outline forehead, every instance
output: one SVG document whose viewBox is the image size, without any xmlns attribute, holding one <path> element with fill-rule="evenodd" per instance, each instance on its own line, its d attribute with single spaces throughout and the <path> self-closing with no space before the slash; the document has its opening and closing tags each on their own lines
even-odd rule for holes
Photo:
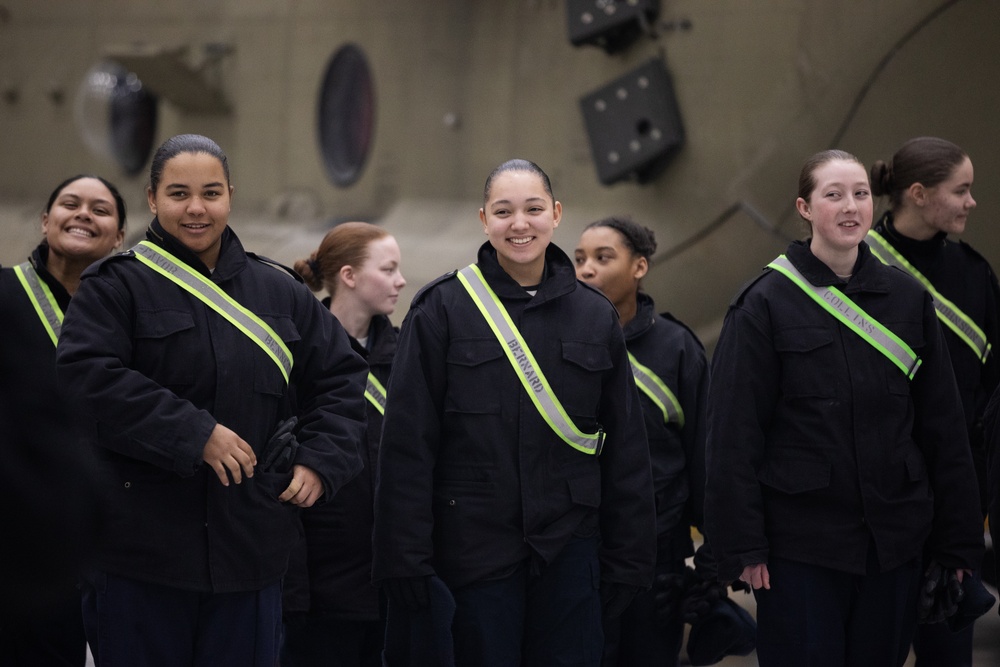
<svg viewBox="0 0 1000 667">
<path fill-rule="evenodd" d="M 367 248 L 369 258 L 375 261 L 383 261 L 387 259 L 398 259 L 400 253 L 398 244 L 394 237 L 390 235 L 375 239 L 369 242 Z"/>
<path fill-rule="evenodd" d="M 609 247 L 619 249 L 625 249 L 624 239 L 621 233 L 610 227 L 604 225 L 590 228 L 584 231 L 581 237 L 580 244 L 580 248 L 592 248 Z"/>
<path fill-rule="evenodd" d="M 490 188 L 489 201 L 537 198 L 550 199 L 545 189 L 542 179 L 539 175 L 529 171 L 510 171 L 501 173 L 494 177 Z"/>
<path fill-rule="evenodd" d="M 59 193 L 58 197 L 71 196 L 77 197 L 83 199 L 100 199 L 111 201 L 113 196 L 109 189 L 99 180 L 92 178 L 82 178 L 74 181 L 63 188 Z"/>
<path fill-rule="evenodd" d="M 817 167 L 812 174 L 817 187 L 821 187 L 825 184 L 849 184 L 868 183 L 868 175 L 866 169 L 860 164 L 854 161 L 837 159 L 829 161 Z"/>
<path fill-rule="evenodd" d="M 172 157 L 164 163 L 163 174 L 161 179 L 165 184 L 176 183 L 226 182 L 225 173 L 221 161 L 217 158 L 207 153 L 197 152 L 182 152 Z"/>
</svg>

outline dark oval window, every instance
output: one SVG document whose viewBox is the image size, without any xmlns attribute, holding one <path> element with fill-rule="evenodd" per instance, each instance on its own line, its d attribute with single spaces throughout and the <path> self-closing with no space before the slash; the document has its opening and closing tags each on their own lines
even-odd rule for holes
<svg viewBox="0 0 1000 667">
<path fill-rule="evenodd" d="M 335 185 L 343 187 L 352 185 L 360 176 L 372 143 L 374 128 L 374 92 L 372 79 L 367 60 L 360 48 L 352 44 L 346 44 L 336 51 L 327 66 L 321 87 L 318 111 L 318 129 L 320 148 L 327 175 Z"/>
</svg>

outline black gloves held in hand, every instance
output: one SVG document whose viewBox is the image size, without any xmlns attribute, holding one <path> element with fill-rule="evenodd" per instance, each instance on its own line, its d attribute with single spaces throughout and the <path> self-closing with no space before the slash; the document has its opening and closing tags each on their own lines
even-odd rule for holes
<svg viewBox="0 0 1000 667">
<path fill-rule="evenodd" d="M 964 591 L 961 583 L 958 579 L 956 570 L 942 567 L 937 561 L 931 560 L 922 580 L 917 601 L 918 623 L 936 623 L 942 621 L 955 614 L 964 596 Z"/>
<path fill-rule="evenodd" d="M 424 576 L 389 578 L 382 581 L 381 586 L 383 591 L 391 604 L 402 608 L 410 612 L 416 612 L 428 608 L 430 604 L 429 585 L 430 575 Z"/>
</svg>

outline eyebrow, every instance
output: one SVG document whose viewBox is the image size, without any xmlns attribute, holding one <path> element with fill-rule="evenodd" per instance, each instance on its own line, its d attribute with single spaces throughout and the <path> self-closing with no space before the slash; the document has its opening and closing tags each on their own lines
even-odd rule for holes
<svg viewBox="0 0 1000 667">
<path fill-rule="evenodd" d="M 85 199 L 82 196 L 72 192 L 65 192 L 60 195 L 57 201 L 60 201 L 64 198 L 71 198 L 75 200 L 82 201 Z M 111 201 L 101 197 L 90 200 L 94 203 L 102 204 L 106 204 L 110 205 Z"/>
<path fill-rule="evenodd" d="M 220 182 L 212 182 L 200 186 L 203 188 L 211 188 L 224 187 L 224 183 Z M 178 183 L 173 183 L 165 185 L 165 189 L 176 188 L 186 188 L 190 187 L 186 184 Z"/>
<path fill-rule="evenodd" d="M 510 201 L 505 199 L 493 201 L 491 205 L 497 205 L 502 204 L 506 205 L 510 205 L 513 203 Z M 528 197 L 525 201 L 530 202 L 539 201 L 544 202 L 547 200 L 542 197 Z"/>
</svg>

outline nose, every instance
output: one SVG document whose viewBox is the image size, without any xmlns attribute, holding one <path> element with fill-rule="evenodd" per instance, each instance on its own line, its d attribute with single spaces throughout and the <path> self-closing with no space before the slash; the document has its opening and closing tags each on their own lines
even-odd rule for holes
<svg viewBox="0 0 1000 667">
<path fill-rule="evenodd" d="M 91 211 L 88 205 L 82 203 L 78 208 L 76 212 L 76 218 L 81 219 L 91 219 Z"/>
<path fill-rule="evenodd" d="M 589 259 L 578 265 L 576 271 L 578 279 L 583 280 L 587 278 L 593 277 L 594 273 L 590 260 Z"/>
<path fill-rule="evenodd" d="M 858 208 L 856 197 L 852 195 L 849 195 L 845 197 L 844 196 L 843 205 L 845 211 L 852 211 Z"/>
<path fill-rule="evenodd" d="M 396 284 L 398 289 L 402 289 L 407 283 L 405 278 L 401 272 L 399 273 L 398 274 L 398 278 Z"/>
<path fill-rule="evenodd" d="M 976 208 L 977 204 L 975 200 L 972 196 L 970 191 L 968 197 L 967 208 L 972 209 Z"/>
<path fill-rule="evenodd" d="M 206 210 L 205 204 L 201 197 L 193 196 L 188 200 L 187 212 L 192 215 L 202 215 Z"/>
</svg>

